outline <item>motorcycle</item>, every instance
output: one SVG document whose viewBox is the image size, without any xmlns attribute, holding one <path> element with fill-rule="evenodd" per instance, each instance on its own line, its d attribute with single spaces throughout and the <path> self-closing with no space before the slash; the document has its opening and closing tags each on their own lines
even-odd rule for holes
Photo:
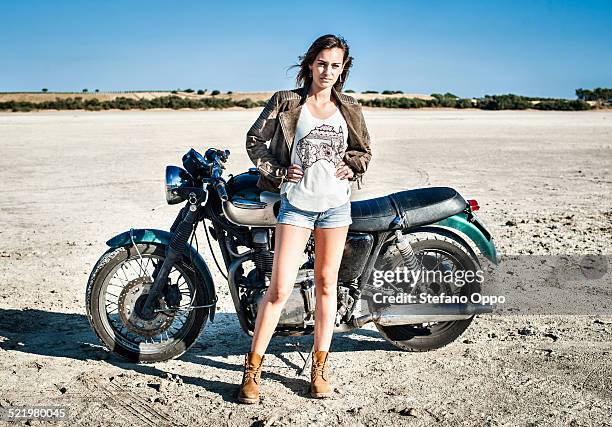
<svg viewBox="0 0 612 427">
<path fill-rule="evenodd" d="M 224 180 L 223 173 L 230 151 L 210 148 L 203 155 L 191 148 L 182 158 L 183 167 L 167 166 L 165 190 L 168 205 L 184 203 L 169 231 L 153 229 L 131 229 L 115 236 L 106 242 L 109 248 L 96 263 L 90 275 L 86 290 L 86 308 L 90 324 L 106 348 L 131 361 L 146 363 L 164 361 L 180 356 L 196 342 L 208 319 L 214 321 L 218 299 L 214 282 L 208 266 L 193 243 L 198 225 L 202 223 L 213 259 L 226 280 L 240 326 L 247 334 L 252 335 L 259 306 L 270 283 L 273 262 L 275 227 L 280 201 L 280 194 L 261 190 L 256 185 L 260 172 L 254 168 Z M 377 273 L 400 270 L 437 272 L 478 271 L 481 261 L 475 250 L 495 265 L 498 257 L 491 235 L 474 212 L 480 208 L 475 200 L 465 200 L 454 188 L 431 187 L 402 191 L 376 198 L 351 202 L 352 223 L 348 231 L 338 277 L 337 307 L 335 332 L 352 330 L 372 322 L 384 338 L 403 351 L 425 351 L 439 348 L 456 340 L 470 324 L 475 315 L 492 311 L 492 305 L 472 302 L 467 298 L 480 292 L 481 282 L 472 280 L 459 286 L 432 279 L 415 281 L 406 288 L 413 295 L 462 297 L 451 302 L 427 301 L 400 305 L 388 298 L 403 284 L 393 283 L 373 286 L 373 277 L 382 277 Z M 275 335 L 313 335 L 315 302 L 314 269 L 314 239 L 311 234 L 291 293 L 282 311 Z M 214 254 L 211 238 L 218 244 L 226 274 Z"/>
</svg>

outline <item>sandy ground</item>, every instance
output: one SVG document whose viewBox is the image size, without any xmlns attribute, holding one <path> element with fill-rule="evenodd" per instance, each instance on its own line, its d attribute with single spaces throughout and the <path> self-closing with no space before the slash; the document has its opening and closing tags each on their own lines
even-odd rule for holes
<svg viewBox="0 0 612 427">
<path fill-rule="evenodd" d="M 71 425 L 188 425 L 196 422 L 223 425 L 347 424 L 358 425 L 609 425 L 612 414 L 612 316 L 480 316 L 458 341 L 440 350 L 421 354 L 401 352 L 382 339 L 372 327 L 334 336 L 331 363 L 336 392 L 333 399 L 318 402 L 307 398 L 308 377 L 295 374 L 301 359 L 292 343 L 308 347 L 311 337 L 273 339 L 265 364 L 262 404 L 241 406 L 234 400 L 249 339 L 240 329 L 225 285 L 207 250 L 200 247 L 214 274 L 220 299 L 218 318 L 206 326 L 197 344 L 180 359 L 153 365 L 133 365 L 106 353 L 100 346 L 85 317 L 84 292 L 88 275 L 110 236 L 133 227 L 169 228 L 178 208 L 165 205 L 161 184 L 166 164 L 180 164 L 181 155 L 192 146 L 203 151 L 211 146 L 232 150 L 227 172 L 240 173 L 251 165 L 244 149 L 244 135 L 260 110 L 192 112 L 56 112 L 0 114 L 0 337 L 0 407 L 31 405 L 66 405 Z M 612 174 L 612 112 L 500 112 L 437 110 L 402 111 L 378 109 L 364 111 L 373 142 L 373 159 L 362 190 L 353 195 L 359 199 L 420 186 L 448 185 L 481 202 L 481 216 L 490 228 L 503 255 L 579 256 L 586 253 L 610 255 L 612 247 Z"/>
</svg>

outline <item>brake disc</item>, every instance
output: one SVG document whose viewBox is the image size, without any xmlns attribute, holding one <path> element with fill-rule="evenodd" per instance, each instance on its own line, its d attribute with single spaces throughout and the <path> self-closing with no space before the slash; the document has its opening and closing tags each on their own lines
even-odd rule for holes
<svg viewBox="0 0 612 427">
<path fill-rule="evenodd" d="M 164 332 L 169 329 L 175 317 L 165 312 L 157 312 L 149 318 L 144 318 L 140 313 L 149 292 L 153 284 L 148 278 L 140 277 L 129 282 L 123 289 L 119 297 L 118 305 L 120 318 L 125 326 L 132 332 L 145 337 L 152 337 Z M 164 307 L 160 308 L 166 308 L 164 303 Z"/>
</svg>

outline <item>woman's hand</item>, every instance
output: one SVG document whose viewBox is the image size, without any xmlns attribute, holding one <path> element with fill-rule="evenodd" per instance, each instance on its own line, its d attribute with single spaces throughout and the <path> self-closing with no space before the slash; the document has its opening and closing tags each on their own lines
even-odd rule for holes
<svg viewBox="0 0 612 427">
<path fill-rule="evenodd" d="M 354 172 L 353 171 L 344 161 L 340 161 L 336 168 L 336 176 L 340 179 L 349 179 L 353 177 L 354 176 Z"/>
<path fill-rule="evenodd" d="M 293 164 L 288 168 L 287 173 L 287 180 L 291 182 L 298 182 L 303 176 L 303 171 L 300 165 L 296 164 Z"/>
</svg>

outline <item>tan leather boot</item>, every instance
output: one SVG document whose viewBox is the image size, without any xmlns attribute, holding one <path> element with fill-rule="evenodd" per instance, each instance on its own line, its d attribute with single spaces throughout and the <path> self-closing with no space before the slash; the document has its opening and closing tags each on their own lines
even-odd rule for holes
<svg viewBox="0 0 612 427">
<path fill-rule="evenodd" d="M 329 382 L 329 372 L 327 364 L 328 355 L 328 351 L 317 351 L 313 353 L 311 371 L 311 380 L 310 393 L 312 397 L 319 398 L 324 398 L 332 395 L 333 391 Z"/>
<path fill-rule="evenodd" d="M 242 403 L 254 404 L 259 402 L 259 395 L 261 371 L 264 356 L 250 351 L 245 357 L 243 379 L 238 395 L 238 401 Z"/>
</svg>

